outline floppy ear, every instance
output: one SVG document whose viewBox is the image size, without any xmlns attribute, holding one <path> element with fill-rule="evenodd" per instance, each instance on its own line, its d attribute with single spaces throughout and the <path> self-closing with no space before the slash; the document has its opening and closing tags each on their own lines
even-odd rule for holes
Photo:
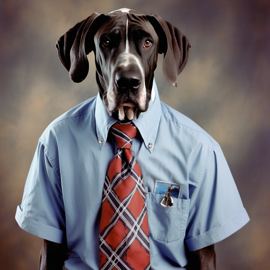
<svg viewBox="0 0 270 270">
<path fill-rule="evenodd" d="M 87 56 L 94 48 L 94 44 L 93 39 L 96 32 L 105 19 L 106 16 L 103 14 L 94 13 L 86 19 L 82 21 L 77 24 L 72 28 L 57 41 L 56 46 L 58 50 L 58 55 L 61 61 L 64 66 L 69 72 L 70 78 L 75 82 L 79 82 L 83 81 L 86 77 L 88 73 L 89 67 Z"/>
<path fill-rule="evenodd" d="M 166 78 L 173 85 L 177 86 L 177 77 L 181 72 L 184 68 L 188 60 L 189 50 L 191 46 L 188 39 L 183 35 L 181 31 L 159 16 L 155 14 L 147 17 L 154 28 L 156 32 L 159 37 L 159 53 L 164 53 L 163 66 L 163 71 Z"/>
</svg>

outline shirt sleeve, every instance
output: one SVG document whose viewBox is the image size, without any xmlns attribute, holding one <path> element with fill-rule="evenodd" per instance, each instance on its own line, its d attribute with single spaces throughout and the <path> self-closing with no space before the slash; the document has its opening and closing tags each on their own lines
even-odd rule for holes
<svg viewBox="0 0 270 270">
<path fill-rule="evenodd" d="M 210 152 L 206 161 L 205 169 L 195 188 L 191 186 L 190 191 L 193 191 L 190 202 L 190 210 L 185 241 L 190 251 L 194 251 L 216 243 L 226 238 L 238 230 L 248 222 L 249 218 L 243 205 L 235 183 L 225 158 L 219 145 L 215 145 L 214 151 Z"/>
<path fill-rule="evenodd" d="M 17 208 L 15 219 L 21 228 L 26 231 L 41 238 L 58 243 L 62 243 L 65 235 L 65 218 L 63 200 L 62 195 L 60 178 L 57 173 L 57 171 L 54 167 L 54 161 L 50 156 L 47 149 L 42 142 L 39 142 L 27 177 L 22 202 Z"/>
</svg>

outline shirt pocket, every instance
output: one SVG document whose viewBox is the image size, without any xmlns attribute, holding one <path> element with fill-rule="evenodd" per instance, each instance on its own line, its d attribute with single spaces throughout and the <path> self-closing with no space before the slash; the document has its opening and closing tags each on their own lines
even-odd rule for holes
<svg viewBox="0 0 270 270">
<path fill-rule="evenodd" d="M 190 200 L 184 199 L 179 199 L 173 198 L 173 206 L 167 208 L 160 205 L 161 200 L 165 197 L 161 194 L 150 193 L 146 193 L 146 201 L 148 217 L 149 228 L 150 232 L 150 236 L 154 239 L 166 242 L 172 242 L 184 238 L 186 230 L 189 208 Z"/>
</svg>

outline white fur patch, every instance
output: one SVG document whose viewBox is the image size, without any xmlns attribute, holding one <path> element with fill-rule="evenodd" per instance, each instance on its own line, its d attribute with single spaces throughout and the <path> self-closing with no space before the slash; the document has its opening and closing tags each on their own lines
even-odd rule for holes
<svg viewBox="0 0 270 270">
<path fill-rule="evenodd" d="M 122 9 L 118 9 L 110 12 L 108 14 L 118 11 L 120 11 L 124 13 L 129 13 L 130 9 L 126 8 L 120 8 Z"/>
<path fill-rule="evenodd" d="M 115 108 L 115 103 L 116 97 L 113 87 L 113 70 L 111 70 L 111 72 L 109 84 L 107 92 L 107 94 L 108 108 L 111 113 Z"/>
<path fill-rule="evenodd" d="M 126 46 L 125 53 L 129 54 L 127 53 L 129 53 L 129 49 L 128 34 L 128 19 L 127 17 L 126 28 Z"/>
</svg>

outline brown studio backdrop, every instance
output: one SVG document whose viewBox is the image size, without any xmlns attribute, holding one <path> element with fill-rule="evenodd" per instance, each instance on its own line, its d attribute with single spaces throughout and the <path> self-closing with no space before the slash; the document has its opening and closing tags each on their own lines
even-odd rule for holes
<svg viewBox="0 0 270 270">
<path fill-rule="evenodd" d="M 207 0 L 127 1 L 87 1 L 55 0 L 41 1 L 27 0 L 23 1 L 5 0 L 0 2 L 0 86 L 0 179 L 0 200 L 1 204 L 0 217 L 0 269 L 36 269 L 41 240 L 20 230 L 14 219 L 16 207 L 21 201 L 25 181 L 39 137 L 47 125 L 58 116 L 77 104 L 97 94 L 93 53 L 89 55 L 90 71 L 86 80 L 80 84 L 74 84 L 68 79 L 68 74 L 59 62 L 55 47 L 55 41 L 72 26 L 94 12 L 105 13 L 123 7 L 133 8 L 149 14 L 156 13 L 176 26 L 188 37 L 192 45 L 190 58 L 187 67 L 178 79 L 178 88 L 171 87 L 162 74 L 162 56 L 156 74 L 161 100 L 193 119 L 220 143 L 231 169 L 245 206 L 251 218 L 251 222 L 234 235 L 216 245 L 218 270 L 235 269 L 270 269 L 269 197 L 270 151 L 269 61 L 270 57 L 270 2 L 265 0 L 233 0 L 223 1 Z"/>
</svg>

